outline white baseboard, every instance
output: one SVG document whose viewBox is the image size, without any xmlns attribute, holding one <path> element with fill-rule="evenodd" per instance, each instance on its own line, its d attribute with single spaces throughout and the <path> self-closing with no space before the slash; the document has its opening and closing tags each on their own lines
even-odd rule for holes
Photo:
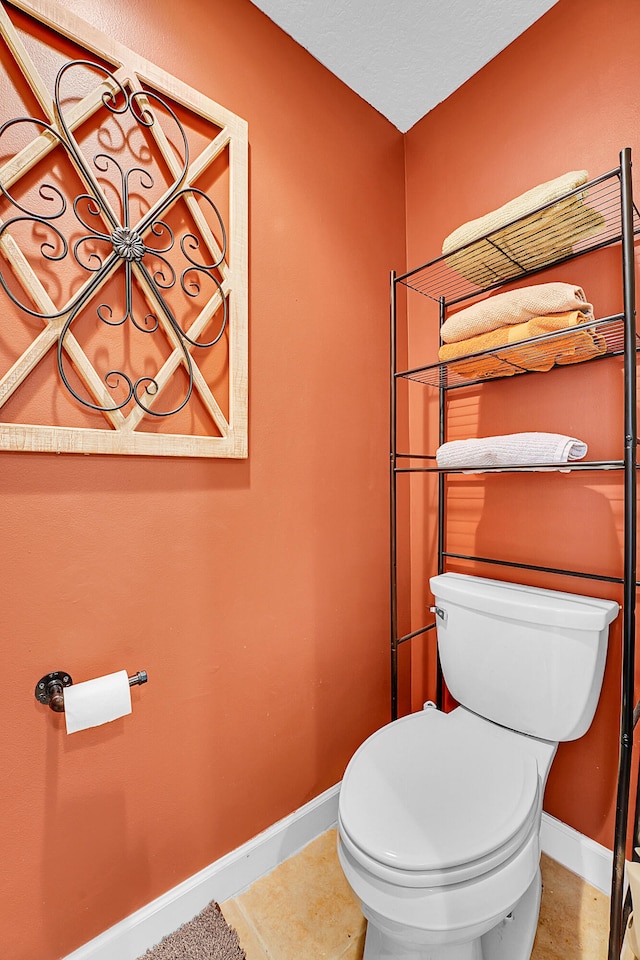
<svg viewBox="0 0 640 960">
<path fill-rule="evenodd" d="M 265 831 L 180 884 L 70 954 L 63 960 L 135 960 L 156 944 L 164 937 L 195 916 L 213 900 L 220 903 L 240 893 L 337 823 L 339 783 Z"/>
<path fill-rule="evenodd" d="M 241 893 L 259 878 L 265 875 L 337 823 L 339 783 L 248 842 L 220 859 L 68 955 L 64 960 L 135 960 L 169 934 L 195 916 L 213 899 L 220 903 Z M 543 812 L 541 835 L 541 847 L 546 854 L 603 892 L 609 894 L 612 868 L 612 855 L 611 851 Z"/>
<path fill-rule="evenodd" d="M 544 853 L 605 894 L 610 895 L 613 864 L 613 856 L 612 851 L 575 830 L 564 823 L 543 812 L 541 831 L 541 846 Z"/>
</svg>

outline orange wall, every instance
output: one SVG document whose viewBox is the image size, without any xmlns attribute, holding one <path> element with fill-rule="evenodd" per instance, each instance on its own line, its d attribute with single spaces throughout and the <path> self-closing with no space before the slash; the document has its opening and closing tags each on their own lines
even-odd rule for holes
<svg viewBox="0 0 640 960">
<path fill-rule="evenodd" d="M 491 210 L 531 187 L 570 170 L 586 169 L 592 177 L 618 166 L 619 149 L 630 145 L 640 157 L 640 67 L 633 39 L 640 37 L 640 4 L 633 0 L 561 0 L 544 17 L 406 135 L 408 265 L 412 267 L 439 255 L 442 241 L 456 226 Z M 622 476 L 606 474 L 492 476 L 483 478 L 457 478 L 450 483 L 451 551 L 620 576 L 622 561 Z M 584 437 L 594 458 L 622 457 L 621 364 L 609 361 L 457 392 L 452 408 L 454 434 L 483 436 L 521 430 L 545 430 Z M 612 844 L 618 745 L 620 626 L 613 630 L 603 695 L 597 717 L 586 738 L 575 744 L 561 745 L 547 788 L 546 805 L 548 812 L 607 846 Z M 413 597 L 415 620 L 424 619 L 425 581 L 433 569 L 435 484 L 415 485 L 412 518 L 414 568 Z M 548 277 L 582 284 L 601 317 L 621 310 L 618 258 L 609 253 L 574 263 Z M 412 431 L 417 449 L 437 447 L 436 400 L 412 394 Z M 424 298 L 416 297 L 425 325 L 412 335 L 412 347 L 429 363 L 437 355 L 437 312 L 428 310 Z M 617 588 L 593 582 L 524 574 L 525 581 L 572 591 L 620 597 Z M 417 707 L 431 687 L 429 658 L 422 649 L 414 651 L 413 702 Z M 496 567 L 475 568 L 480 575 L 518 580 L 519 571 Z"/>
<path fill-rule="evenodd" d="M 147 5 L 126 0 L 65 0 L 63 6 L 248 120 L 250 144 L 250 453 L 247 461 L 1 454 L 2 656 L 5 665 L 0 898 L 4 910 L 3 955 L 14 960 L 57 960 L 339 781 L 355 746 L 388 718 L 388 270 L 404 258 L 403 140 L 399 132 L 282 33 L 247 0 L 161 0 Z M 79 681 L 123 668 L 149 670 L 149 684 L 133 690 L 133 715 L 106 727 L 66 737 L 63 719 L 34 701 L 33 686 L 49 670 L 66 669 Z"/>
<path fill-rule="evenodd" d="M 633 48 L 640 26 L 636 0 L 563 0 L 519 40 L 403 137 L 244 0 L 161 0 L 149 6 L 124 0 L 64 0 L 64 6 L 248 120 L 250 140 L 250 457 L 244 462 L 0 454 L 4 662 L 9 666 L 4 702 L 3 854 L 0 899 L 5 908 L 4 953 L 13 960 L 56 960 L 338 781 L 355 746 L 388 717 L 387 301 L 389 268 L 403 268 L 406 147 L 407 236 L 411 266 L 435 255 L 449 230 L 541 181 L 584 165 L 593 175 L 615 166 L 620 146 L 638 147 L 638 73 Z M 621 490 L 615 479 L 553 477 L 459 486 L 463 541 L 497 553 L 495 526 L 513 531 L 508 549 L 520 560 L 618 570 Z M 600 399 L 621 378 L 606 363 L 553 375 L 542 399 L 533 376 L 511 385 L 506 396 L 485 391 L 470 412 L 484 432 L 523 428 L 582 432 L 595 454 L 619 447 L 620 417 Z M 601 710 L 591 732 L 579 744 L 562 746 L 548 789 L 548 811 L 603 843 L 610 843 L 616 761 L 619 633 L 614 633 Z M 34 702 L 32 689 L 43 672 L 64 667 L 80 680 L 121 668 L 149 670 L 150 683 L 133 691 L 134 714 L 111 726 L 66 737 L 62 720 Z M 416 568 L 414 609 L 425 605 L 424 581 L 433 564 L 433 490 L 425 487 L 413 499 Z M 601 311 L 617 309 L 615 286 L 596 270 L 582 280 Z M 412 430 L 433 447 L 433 401 L 412 403 Z M 413 705 L 423 698 L 422 658 L 414 651 Z M 424 355 L 435 350 L 434 325 L 415 345 Z M 542 504 L 543 523 L 531 521 L 535 503 Z M 501 511 L 512 499 L 508 528 Z"/>
</svg>

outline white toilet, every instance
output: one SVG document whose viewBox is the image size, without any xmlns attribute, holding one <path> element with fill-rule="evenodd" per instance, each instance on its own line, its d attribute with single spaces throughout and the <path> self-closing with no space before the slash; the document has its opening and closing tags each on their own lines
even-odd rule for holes
<svg viewBox="0 0 640 960">
<path fill-rule="evenodd" d="M 356 752 L 345 771 L 339 798 L 338 851 L 341 865 L 368 921 L 364 960 L 529 960 L 537 926 L 541 892 L 539 835 L 544 787 L 559 741 L 581 738 L 591 724 L 600 693 L 607 650 L 608 630 L 620 607 L 614 602 L 447 572 L 430 580 L 435 602 L 439 654 L 447 687 L 460 706 L 446 714 L 432 707 L 392 722 L 372 735 Z"/>
</svg>

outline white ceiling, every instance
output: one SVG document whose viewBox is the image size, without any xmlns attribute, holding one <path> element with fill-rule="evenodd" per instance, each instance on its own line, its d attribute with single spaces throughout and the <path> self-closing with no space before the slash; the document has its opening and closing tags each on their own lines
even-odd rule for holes
<svg viewBox="0 0 640 960">
<path fill-rule="evenodd" d="M 558 0 L 251 0 L 257 7 L 341 80 L 404 132 L 475 73 L 555 4 Z"/>
</svg>

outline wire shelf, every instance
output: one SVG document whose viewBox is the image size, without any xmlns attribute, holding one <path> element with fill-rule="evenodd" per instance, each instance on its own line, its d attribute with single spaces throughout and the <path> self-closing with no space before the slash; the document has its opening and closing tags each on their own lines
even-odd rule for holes
<svg viewBox="0 0 640 960">
<path fill-rule="evenodd" d="M 424 473 L 436 473 L 472 475 L 473 474 L 550 472 L 591 471 L 611 470 L 616 471 L 624 469 L 624 460 L 599 460 L 597 461 L 558 461 L 547 463 L 484 465 L 469 464 L 457 467 L 422 466 L 416 467 L 395 467 L 393 471 L 397 474 Z"/>
<path fill-rule="evenodd" d="M 523 278 L 591 251 L 619 242 L 622 235 L 620 195 L 620 170 L 616 169 L 482 237 L 447 253 L 399 277 L 396 281 L 446 306 L 451 306 L 511 281 Z M 633 221 L 634 234 L 640 232 L 640 214 L 634 204 Z"/>
<path fill-rule="evenodd" d="M 534 338 L 471 354 L 446 362 L 439 362 L 396 373 L 396 377 L 415 381 L 445 390 L 476 384 L 520 374 L 547 370 L 555 365 L 564 366 L 607 356 L 620 355 L 624 353 L 624 315 L 616 315 L 540 335 Z M 636 335 L 635 351 L 640 348 L 640 338 Z M 590 348 L 580 355 L 587 341 Z"/>
</svg>

